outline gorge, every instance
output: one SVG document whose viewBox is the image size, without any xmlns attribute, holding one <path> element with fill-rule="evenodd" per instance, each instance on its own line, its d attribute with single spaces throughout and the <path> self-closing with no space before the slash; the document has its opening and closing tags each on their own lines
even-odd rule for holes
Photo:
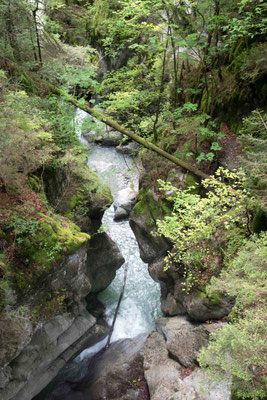
<svg viewBox="0 0 267 400">
<path fill-rule="evenodd" d="M 2 0 L 0 6 L 0 398 L 4 400 L 243 400 L 266 399 L 266 249 L 267 211 L 266 194 L 267 92 L 266 3 L 262 0 L 206 0 L 200 1 L 152 0 Z M 119 298 L 122 298 L 113 330 L 112 324 Z M 111 344 L 106 345 L 111 332 Z"/>
</svg>

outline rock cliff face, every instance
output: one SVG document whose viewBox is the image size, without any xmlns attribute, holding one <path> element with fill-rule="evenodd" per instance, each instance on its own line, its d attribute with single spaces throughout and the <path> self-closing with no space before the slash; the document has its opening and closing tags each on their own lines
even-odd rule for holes
<svg viewBox="0 0 267 400">
<path fill-rule="evenodd" d="M 140 184 L 141 188 L 135 205 L 130 215 L 130 225 L 136 237 L 139 246 L 140 256 L 145 263 L 149 263 L 149 272 L 152 278 L 161 284 L 161 307 L 164 315 L 171 316 L 187 314 L 196 321 L 206 322 L 209 319 L 219 319 L 229 314 L 234 304 L 234 299 L 226 296 L 221 293 L 217 293 L 209 297 L 203 292 L 197 289 L 193 289 L 188 295 L 184 290 L 184 269 L 182 265 L 171 265 L 166 271 L 164 258 L 171 249 L 171 244 L 167 239 L 162 236 L 155 236 L 156 228 L 156 221 L 171 213 L 171 204 L 160 197 L 149 183 L 154 172 L 158 174 L 158 170 L 167 169 L 166 165 L 153 167 L 153 163 L 149 157 L 145 157 L 143 161 L 144 171 Z M 176 186 L 183 188 L 196 182 L 192 176 L 186 174 L 179 169 L 172 169 L 166 174 L 166 178 Z"/>
<path fill-rule="evenodd" d="M 161 302 L 163 314 L 171 316 L 176 315 L 189 314 L 194 320 L 204 322 L 210 319 L 219 319 L 229 314 L 234 304 L 234 298 L 219 293 L 209 297 L 199 290 L 198 289 L 194 289 L 188 294 L 183 291 L 184 285 L 183 268 L 177 268 L 177 266 L 172 265 L 168 270 L 164 271 L 165 262 L 163 257 L 161 257 L 149 264 L 149 273 L 153 279 L 161 283 L 162 293 Z"/>
<path fill-rule="evenodd" d="M 182 265 L 171 265 L 166 271 L 164 259 L 172 245 L 163 237 L 155 236 L 156 228 L 156 220 L 161 218 L 170 213 L 169 207 L 155 192 L 149 184 L 151 172 L 151 168 L 147 164 L 144 171 L 150 171 L 142 176 L 141 189 L 134 207 L 130 215 L 130 224 L 138 242 L 141 257 L 145 263 L 149 263 L 148 267 L 151 277 L 161 285 L 161 306 L 164 316 L 156 321 L 157 332 L 152 332 L 148 337 L 142 350 L 144 375 L 148 385 L 151 400 L 169 400 L 173 399 L 184 400 L 198 399 L 203 400 L 226 400 L 231 398 L 230 383 L 226 381 L 218 385 L 211 381 L 198 366 L 197 359 L 201 348 L 208 345 L 209 334 L 222 327 L 222 322 L 208 324 L 204 322 L 211 319 L 220 319 L 229 314 L 234 304 L 234 299 L 219 293 L 209 296 L 199 289 L 194 289 L 189 293 L 184 292 L 184 269 Z M 170 170 L 169 176 L 170 180 L 180 187 L 186 187 L 188 176 L 180 171 Z"/>
<path fill-rule="evenodd" d="M 29 318 L 18 315 L 1 322 L 11 329 L 8 335 L 12 335 L 12 339 L 5 341 L 6 349 L 1 354 L 0 391 L 1 399 L 6 400 L 11 399 L 28 400 L 41 391 L 67 362 L 74 357 L 84 348 L 95 343 L 107 334 L 107 328 L 97 322 L 96 318 L 87 312 L 85 297 L 92 292 L 96 293 L 104 289 L 114 278 L 114 271 L 121 266 L 124 260 L 115 244 L 106 235 L 100 240 L 106 252 L 100 259 L 98 267 L 105 281 L 100 279 L 101 284 L 95 279 L 94 260 L 99 260 L 99 248 L 95 252 L 91 247 L 91 241 L 87 241 L 79 250 L 65 259 L 57 270 L 47 281 L 47 290 L 51 288 L 56 291 L 63 287 L 71 289 L 71 294 L 68 299 L 69 304 L 65 312 L 58 315 L 48 317 L 37 325 Z"/>
<path fill-rule="evenodd" d="M 66 187 L 66 177 L 62 171 L 46 176 L 46 193 L 50 203 L 54 205 L 58 204 L 59 212 L 78 223 L 81 229 L 90 233 L 91 237 L 87 234 L 80 232 L 70 220 L 65 236 L 59 229 L 60 240 L 67 241 L 67 233 L 75 232 L 71 237 L 72 248 L 67 248 L 50 271 L 42 275 L 42 279 L 22 297 L 10 291 L 9 296 L 10 300 L 0 315 L 0 340 L 2 347 L 0 351 L 0 400 L 29 400 L 41 391 L 57 374 L 62 367 L 85 348 L 96 343 L 107 334 L 108 328 L 106 324 L 89 313 L 87 309 L 93 310 L 97 293 L 105 289 L 115 277 L 115 271 L 123 264 L 124 260 L 117 246 L 105 233 L 95 234 L 96 230 L 101 224 L 101 218 L 106 208 L 110 205 L 112 198 L 108 189 L 100 184 L 95 174 L 88 170 L 83 182 L 78 182 L 81 186 L 73 187 L 70 192 L 64 191 Z M 49 225 L 57 227 L 53 218 L 43 216 L 49 229 Z M 81 205 L 86 212 L 83 219 L 79 219 L 79 209 Z M 60 193 L 64 193 L 64 201 L 60 202 Z M 57 233 L 51 228 L 55 241 Z"/>
</svg>

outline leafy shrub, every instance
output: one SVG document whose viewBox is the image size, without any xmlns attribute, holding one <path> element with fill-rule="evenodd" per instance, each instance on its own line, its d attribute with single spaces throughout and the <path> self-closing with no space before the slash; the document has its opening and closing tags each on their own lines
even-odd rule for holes
<svg viewBox="0 0 267 400">
<path fill-rule="evenodd" d="M 2 110 L 0 121 L 0 128 L 2 132 L 0 139 L 0 178 L 4 184 L 16 185 L 16 174 L 20 173 L 20 179 L 48 163 L 52 158 L 53 153 L 56 149 L 51 132 L 49 131 L 47 121 L 29 98 L 26 93 L 22 91 L 8 93 L 1 102 Z"/>
<path fill-rule="evenodd" d="M 259 238 L 255 235 L 249 239 L 229 265 L 227 269 L 223 270 L 219 278 L 213 278 L 206 291 L 212 291 L 223 288 L 230 295 L 236 297 L 236 304 L 230 316 L 230 323 L 212 335 L 209 346 L 201 350 L 199 361 L 201 366 L 205 368 L 212 378 L 219 380 L 227 375 L 232 378 L 232 390 L 240 398 L 260 399 L 266 396 L 265 386 L 267 382 L 266 377 L 266 338 L 267 332 L 265 314 L 266 307 L 267 275 L 266 271 L 267 249 L 267 234 L 263 233 Z"/>
<path fill-rule="evenodd" d="M 242 162 L 247 172 L 248 177 L 247 184 L 250 190 L 256 198 L 260 206 L 267 212 L 267 162 L 266 158 L 267 146 L 267 114 L 260 110 L 254 110 L 249 117 L 243 119 L 243 127 L 241 131 L 242 136 L 241 141 L 244 146 L 244 154 L 242 158 Z"/>
<path fill-rule="evenodd" d="M 200 282 L 204 278 L 203 283 L 207 283 L 207 278 L 214 274 L 223 261 L 223 253 L 220 249 L 230 243 L 233 233 L 241 235 L 246 229 L 246 218 L 245 214 L 247 194 L 244 188 L 244 177 L 242 173 L 235 173 L 219 168 L 216 173 L 216 178 L 207 179 L 202 182 L 205 189 L 209 190 L 205 197 L 192 193 L 193 187 L 183 190 L 175 188 L 169 183 L 160 182 L 161 188 L 167 195 L 168 200 L 173 201 L 173 211 L 171 216 L 167 216 L 162 220 L 157 220 L 158 234 L 166 237 L 173 243 L 174 249 L 169 255 L 166 260 L 167 267 L 172 261 L 185 266 L 186 288 L 189 291 L 193 285 Z M 233 181 L 232 185 L 227 185 L 222 182 L 222 176 Z"/>
</svg>

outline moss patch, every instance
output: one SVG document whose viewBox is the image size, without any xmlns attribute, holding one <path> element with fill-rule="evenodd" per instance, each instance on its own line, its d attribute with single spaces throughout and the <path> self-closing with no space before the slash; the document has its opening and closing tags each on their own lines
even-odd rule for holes
<svg viewBox="0 0 267 400">
<path fill-rule="evenodd" d="M 199 295 L 199 296 L 204 302 L 208 304 L 212 304 L 214 306 L 220 306 L 222 301 L 223 295 L 223 293 L 218 291 L 214 291 L 210 293 L 207 294 L 205 291 L 201 291 Z"/>
<path fill-rule="evenodd" d="M 142 188 L 139 193 L 137 202 L 133 209 L 134 214 L 138 217 L 143 215 L 147 215 L 146 222 L 149 226 L 154 224 L 158 218 L 171 214 L 171 207 L 165 202 L 161 200 L 160 202 L 156 201 L 153 197 L 152 193 L 148 189 Z"/>
<path fill-rule="evenodd" d="M 80 231 L 79 227 L 70 221 L 64 218 L 54 214 L 50 216 L 40 213 L 39 225 L 37 231 L 31 236 L 21 238 L 18 249 L 23 267 L 13 266 L 12 268 L 16 286 L 23 291 L 30 288 L 37 283 L 38 279 L 49 272 L 67 255 L 75 253 L 86 241 L 90 239 L 90 235 Z"/>
<path fill-rule="evenodd" d="M 113 202 L 113 198 L 109 187 L 101 182 L 97 174 L 92 171 L 86 167 L 81 176 L 77 176 L 77 183 L 73 189 L 71 195 L 67 197 L 66 204 L 67 202 L 66 209 L 64 215 L 75 222 L 79 220 L 81 216 L 90 215 L 92 206 L 94 207 L 99 206 L 99 208 L 104 210 L 110 206 Z"/>
<path fill-rule="evenodd" d="M 186 179 L 186 187 L 188 188 L 192 187 L 192 190 L 191 188 L 190 193 L 195 194 L 199 194 L 199 180 L 195 176 L 191 174 L 187 174 Z"/>
<path fill-rule="evenodd" d="M 40 180 L 37 176 L 34 175 L 30 177 L 29 176 L 28 181 L 30 185 L 31 189 L 37 193 L 40 193 L 42 189 L 41 185 Z"/>
</svg>

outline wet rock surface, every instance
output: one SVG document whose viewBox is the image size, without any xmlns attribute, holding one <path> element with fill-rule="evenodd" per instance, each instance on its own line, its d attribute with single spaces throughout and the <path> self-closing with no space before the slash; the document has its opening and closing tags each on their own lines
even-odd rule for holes
<svg viewBox="0 0 267 400">
<path fill-rule="evenodd" d="M 125 261 L 118 247 L 114 241 L 104 232 L 96 234 L 92 237 L 87 255 L 88 255 L 87 262 L 87 269 L 88 275 L 92 284 L 92 293 L 96 293 L 102 291 L 109 285 L 116 275 L 116 271 Z"/>
<path fill-rule="evenodd" d="M 133 212 L 130 215 L 130 226 L 134 233 L 138 243 L 140 254 L 141 259 L 146 263 L 152 262 L 152 261 L 163 253 L 164 254 L 170 247 L 168 242 L 165 238 L 161 237 L 154 237 L 153 235 L 156 231 L 155 225 L 151 226 L 147 226 L 147 215 L 136 216 Z"/>
<path fill-rule="evenodd" d="M 133 339 L 125 339 L 112 343 L 110 347 L 105 351 L 100 352 L 89 361 L 87 368 L 87 373 L 83 380 L 77 383 L 73 383 L 61 382 L 52 394 L 47 397 L 47 400 L 102 400 L 149 400 L 148 390 L 143 373 L 143 358 L 140 352 L 146 339 L 146 335 L 140 335 Z"/>
<path fill-rule="evenodd" d="M 120 190 L 117 194 L 115 198 L 114 205 L 115 214 L 114 215 L 114 221 L 119 221 L 123 219 L 128 218 L 133 207 L 136 201 L 137 196 L 138 192 L 133 189 L 134 188 L 128 187 L 127 188 Z"/>
</svg>

